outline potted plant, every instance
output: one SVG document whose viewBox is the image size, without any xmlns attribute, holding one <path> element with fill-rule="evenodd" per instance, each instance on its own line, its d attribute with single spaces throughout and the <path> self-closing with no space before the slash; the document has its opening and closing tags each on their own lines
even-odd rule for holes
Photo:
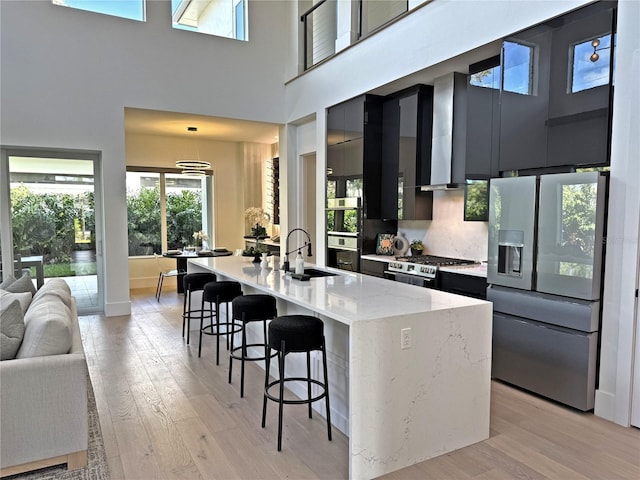
<svg viewBox="0 0 640 480">
<path fill-rule="evenodd" d="M 424 248 L 424 246 L 421 240 L 413 240 L 410 244 L 410 246 L 411 252 L 413 256 L 417 256 L 422 255 Z"/>
<path fill-rule="evenodd" d="M 261 208 L 257 207 L 251 207 L 246 209 L 244 215 L 250 228 L 250 237 L 261 238 L 267 238 L 267 231 L 264 225 L 270 221 L 270 215 Z"/>
</svg>

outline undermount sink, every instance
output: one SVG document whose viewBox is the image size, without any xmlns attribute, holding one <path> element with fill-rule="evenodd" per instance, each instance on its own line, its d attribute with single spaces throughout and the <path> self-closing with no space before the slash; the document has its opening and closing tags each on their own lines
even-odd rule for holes
<svg viewBox="0 0 640 480">
<path fill-rule="evenodd" d="M 313 278 L 314 277 L 319 277 L 334 276 L 338 275 L 336 273 L 328 272 L 313 268 L 305 268 L 303 272 Z"/>
</svg>

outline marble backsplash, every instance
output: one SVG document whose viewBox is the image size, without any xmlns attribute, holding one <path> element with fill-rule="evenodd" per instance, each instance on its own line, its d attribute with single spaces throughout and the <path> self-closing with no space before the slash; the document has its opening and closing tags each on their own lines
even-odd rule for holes
<svg viewBox="0 0 640 480">
<path fill-rule="evenodd" d="M 425 253 L 429 254 L 482 261 L 487 261 L 488 237 L 488 222 L 472 221 L 464 221 L 464 190 L 434 191 L 433 219 L 429 221 L 399 221 L 399 232 L 409 240 L 421 239 L 425 246 Z"/>
</svg>

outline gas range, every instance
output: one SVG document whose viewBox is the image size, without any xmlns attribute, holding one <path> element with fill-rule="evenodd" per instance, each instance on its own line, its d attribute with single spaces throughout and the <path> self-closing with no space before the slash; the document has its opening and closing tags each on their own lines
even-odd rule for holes
<svg viewBox="0 0 640 480">
<path fill-rule="evenodd" d="M 445 266 L 468 265 L 477 263 L 472 260 L 460 259 L 445 257 L 430 255 L 421 255 L 419 256 L 414 256 L 396 257 L 396 260 L 389 262 L 388 271 L 397 272 L 420 276 L 425 278 L 434 279 L 437 275 L 438 269 Z"/>
</svg>

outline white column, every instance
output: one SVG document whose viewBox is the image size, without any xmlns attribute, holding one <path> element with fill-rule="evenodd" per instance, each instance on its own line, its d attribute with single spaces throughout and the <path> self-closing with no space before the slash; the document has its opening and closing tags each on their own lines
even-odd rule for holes
<svg viewBox="0 0 640 480">
<path fill-rule="evenodd" d="M 637 329 L 635 292 L 639 258 L 638 247 L 638 223 L 640 208 L 640 165 L 637 158 L 640 147 L 640 139 L 637 134 L 640 129 L 640 97 L 638 89 L 638 79 L 640 75 L 640 32 L 637 27 L 640 16 L 640 3 L 635 1 L 620 1 L 618 5 L 618 13 L 616 63 L 611 150 L 611 181 L 610 185 L 606 269 L 602 327 L 601 332 L 600 382 L 596 393 L 595 414 L 627 427 L 630 421 L 634 347 L 633 339 Z"/>
</svg>

